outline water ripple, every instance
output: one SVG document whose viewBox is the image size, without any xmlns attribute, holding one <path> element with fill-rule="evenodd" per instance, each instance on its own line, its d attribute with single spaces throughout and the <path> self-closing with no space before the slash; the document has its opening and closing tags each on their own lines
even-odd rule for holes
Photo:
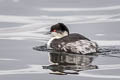
<svg viewBox="0 0 120 80">
<path fill-rule="evenodd" d="M 109 10 L 115 10 L 120 9 L 120 5 L 118 5 L 114 6 L 103 7 L 89 8 L 40 8 L 40 10 L 47 11 L 102 11 L 106 10 L 104 11 Z"/>
<path fill-rule="evenodd" d="M 49 73 L 52 71 L 48 70 L 44 70 L 42 67 L 42 65 L 29 65 L 29 67 L 27 68 L 12 70 L 0 70 L 0 75 L 4 75 L 19 74 L 40 74 Z M 87 71 L 80 72 L 78 76 L 77 74 L 76 76 L 86 77 L 99 78 L 120 78 L 120 76 L 115 75 L 111 75 L 105 74 L 107 75 L 95 74 L 90 73 L 93 71 L 104 70 L 119 69 L 120 69 L 120 64 L 115 64 L 113 65 L 98 65 L 99 69 L 94 70 L 90 71 L 89 70 Z M 75 76 L 75 75 L 71 75 L 74 76 Z"/>
</svg>

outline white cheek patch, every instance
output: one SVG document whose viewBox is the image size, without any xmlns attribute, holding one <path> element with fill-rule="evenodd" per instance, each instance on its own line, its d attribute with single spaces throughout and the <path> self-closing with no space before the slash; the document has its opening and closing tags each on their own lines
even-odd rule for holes
<svg viewBox="0 0 120 80">
<path fill-rule="evenodd" d="M 61 38 L 68 35 L 68 32 L 64 31 L 61 35 L 61 33 L 53 32 L 50 34 L 54 37 Z"/>
<path fill-rule="evenodd" d="M 53 32 L 50 34 L 54 37 L 60 36 L 59 35 L 59 33 L 55 32 Z"/>
</svg>

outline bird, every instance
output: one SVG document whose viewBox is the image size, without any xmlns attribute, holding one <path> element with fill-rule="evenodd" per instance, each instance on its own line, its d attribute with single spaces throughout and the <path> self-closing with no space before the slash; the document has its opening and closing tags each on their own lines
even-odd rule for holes
<svg viewBox="0 0 120 80">
<path fill-rule="evenodd" d="M 52 49 L 56 51 L 64 52 L 69 53 L 84 54 L 97 53 L 98 45 L 96 42 L 92 41 L 84 36 L 80 34 L 76 33 L 70 33 L 68 28 L 67 27 L 64 23 L 58 23 L 56 24 L 51 26 L 50 31 L 49 31 L 51 35 L 51 39 L 47 42 L 47 47 L 48 49 Z"/>
</svg>

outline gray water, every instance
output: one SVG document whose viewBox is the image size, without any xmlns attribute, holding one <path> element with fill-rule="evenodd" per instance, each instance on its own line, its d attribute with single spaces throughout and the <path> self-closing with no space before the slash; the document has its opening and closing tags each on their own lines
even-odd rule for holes
<svg viewBox="0 0 120 80">
<path fill-rule="evenodd" d="M 0 0 L 0 80 L 69 80 L 89 80 L 111 80 L 116 79 L 114 80 L 120 79 L 120 53 L 119 48 L 120 50 L 120 38 L 119 34 L 120 34 L 119 28 L 120 22 L 119 24 L 120 18 L 120 1 L 118 0 Z M 48 32 L 51 25 L 58 23 L 58 22 L 62 22 L 68 26 L 70 30 L 71 33 L 77 32 L 97 42 L 99 46 L 103 49 L 102 53 L 96 56 L 80 56 L 74 57 L 77 55 L 67 55 L 68 58 L 66 58 L 62 61 L 70 63 L 69 58 L 72 64 L 73 62 L 78 65 L 54 65 L 50 60 L 51 58 L 50 52 L 44 51 L 39 51 L 33 50 L 33 47 L 37 46 L 41 46 L 45 44 L 50 38 L 50 35 L 46 35 L 46 32 Z M 65 67 L 64 71 L 68 74 L 54 73 L 53 69 L 56 69 L 57 72 L 60 72 L 61 68 Z M 73 68 L 78 70 L 77 74 L 72 74 L 69 72 L 73 71 Z M 61 55 L 59 56 L 65 57 L 67 56 L 65 55 Z M 54 59 L 56 60 L 55 58 L 52 60 L 54 63 Z M 81 66 L 83 62 L 84 66 Z M 59 59 L 57 58 L 59 62 L 60 60 Z M 68 67 L 69 66 L 69 71 L 68 69 L 67 71 Z M 83 60 L 81 59 L 85 59 L 85 61 Z M 109 50 L 108 52 L 106 51 Z M 76 61 L 73 60 L 75 59 Z M 86 66 L 87 63 L 87 68 Z"/>
</svg>

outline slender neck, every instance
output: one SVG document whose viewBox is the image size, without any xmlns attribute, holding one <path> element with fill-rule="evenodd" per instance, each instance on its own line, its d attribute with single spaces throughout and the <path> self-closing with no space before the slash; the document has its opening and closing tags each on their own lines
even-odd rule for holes
<svg viewBox="0 0 120 80">
<path fill-rule="evenodd" d="M 51 42 L 55 39 L 59 39 L 61 37 L 52 37 L 47 43 L 47 48 L 50 49 L 51 49 L 50 44 L 51 46 Z"/>
<path fill-rule="evenodd" d="M 50 49 L 50 45 L 53 40 L 55 39 L 59 39 L 65 36 L 68 36 L 69 35 L 67 31 L 64 31 L 62 34 L 54 32 L 51 33 L 53 37 L 49 40 L 47 44 L 47 48 Z"/>
</svg>

